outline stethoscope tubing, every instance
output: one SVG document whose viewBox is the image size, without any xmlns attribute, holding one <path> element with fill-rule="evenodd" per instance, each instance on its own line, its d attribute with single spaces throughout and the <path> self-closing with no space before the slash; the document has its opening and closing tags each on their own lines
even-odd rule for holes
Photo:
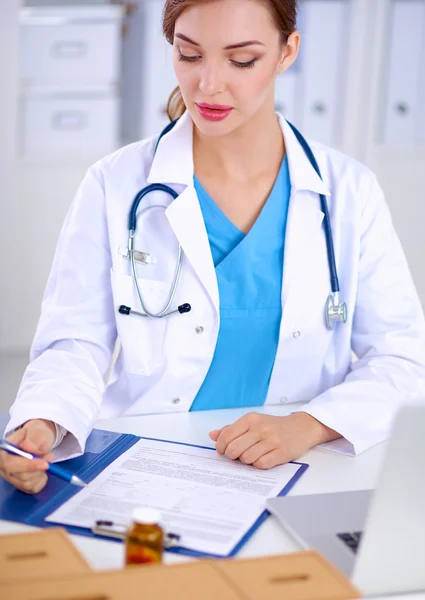
<svg viewBox="0 0 425 600">
<path fill-rule="evenodd" d="M 334 248 L 332 232 L 330 221 L 330 217 L 327 202 L 325 195 L 320 194 L 321 209 L 324 214 L 323 222 L 325 233 L 329 267 L 331 288 L 332 292 L 336 293 L 340 291 Z M 312 165 L 319 177 L 323 180 L 319 167 L 313 152 L 305 139 L 295 126 L 288 122 L 288 123 L 304 150 Z"/>
</svg>

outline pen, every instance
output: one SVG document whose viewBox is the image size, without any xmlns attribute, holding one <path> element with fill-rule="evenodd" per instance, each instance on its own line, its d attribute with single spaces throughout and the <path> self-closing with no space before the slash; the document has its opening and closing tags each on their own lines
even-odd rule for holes
<svg viewBox="0 0 425 600">
<path fill-rule="evenodd" d="M 48 463 L 49 465 L 47 472 L 60 478 L 68 482 L 80 487 L 86 487 L 89 485 L 77 476 L 62 468 L 56 465 L 57 464 Z M 20 456 L 31 460 L 39 457 L 27 452 L 5 440 L 0 440 L 0 449 L 5 451 L 11 454 Z"/>
</svg>

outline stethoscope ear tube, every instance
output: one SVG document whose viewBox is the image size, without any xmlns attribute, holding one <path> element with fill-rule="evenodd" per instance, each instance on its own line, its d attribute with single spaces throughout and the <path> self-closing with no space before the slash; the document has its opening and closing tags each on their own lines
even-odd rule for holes
<svg viewBox="0 0 425 600">
<path fill-rule="evenodd" d="M 136 311 L 125 305 L 121 305 L 118 310 L 119 314 L 128 315 L 132 314 L 138 316 L 144 317 L 148 317 L 149 315 Z M 191 306 L 188 302 L 178 306 L 177 309 L 169 312 L 162 316 L 165 316 L 179 312 L 178 313 L 182 314 L 187 313 L 191 311 Z"/>
</svg>

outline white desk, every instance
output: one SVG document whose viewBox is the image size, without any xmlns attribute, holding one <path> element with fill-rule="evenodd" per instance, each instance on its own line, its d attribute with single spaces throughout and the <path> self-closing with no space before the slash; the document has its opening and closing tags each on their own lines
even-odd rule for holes
<svg viewBox="0 0 425 600">
<path fill-rule="evenodd" d="M 375 487 L 386 444 L 381 444 L 355 458 L 345 456 L 316 448 L 299 459 L 311 465 L 289 494 L 297 495 L 350 490 L 369 489 Z M 230 423 L 245 413 L 246 409 L 233 409 L 229 410 L 131 417 L 109 420 L 99 420 L 96 424 L 97 428 L 214 447 L 208 436 L 209 431 Z M 296 551 L 297 547 L 273 517 L 269 517 L 239 552 L 238 557 L 251 557 Z M 123 566 L 123 545 L 115 542 L 79 536 L 71 536 L 76 545 L 94 569 L 115 569 Z M 269 414 L 284 415 L 293 411 L 293 405 L 267 407 L 262 411 Z M 0 521 L 0 533 L 20 531 L 28 528 L 12 522 Z M 166 552 L 164 560 L 168 563 L 190 560 L 190 558 Z M 402 597 L 411 600 L 425 600 L 425 593 Z M 393 595 L 390 600 L 398 600 Z"/>
</svg>

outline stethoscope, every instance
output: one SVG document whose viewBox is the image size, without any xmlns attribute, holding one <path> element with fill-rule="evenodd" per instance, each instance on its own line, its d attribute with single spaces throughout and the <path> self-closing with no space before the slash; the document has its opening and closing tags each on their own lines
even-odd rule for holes
<svg viewBox="0 0 425 600">
<path fill-rule="evenodd" d="M 119 313 L 127 315 L 132 314 L 143 317 L 161 318 L 176 313 L 184 314 L 191 310 L 191 305 L 187 303 L 181 304 L 175 309 L 170 310 L 179 282 L 183 258 L 183 251 L 181 245 L 178 246 L 178 255 L 172 283 L 167 299 L 162 309 L 156 313 L 148 310 L 144 301 L 137 275 L 134 242 L 137 224 L 137 219 L 151 210 L 160 209 L 165 210 L 163 205 L 155 205 L 147 207 L 137 215 L 138 208 L 141 201 L 147 194 L 156 191 L 161 191 L 170 195 L 175 200 L 178 195 L 174 189 L 164 184 L 157 183 L 149 185 L 138 192 L 133 201 L 129 216 L 129 233 L 127 254 L 131 264 L 132 276 L 143 312 L 136 311 L 129 307 L 123 305 L 119 306 Z M 336 265 L 333 240 L 328 208 L 325 195 L 320 194 L 321 207 L 324 217 L 323 222 L 324 226 L 330 275 L 331 291 L 325 304 L 325 319 L 328 329 L 332 330 L 336 323 L 345 323 L 347 319 L 347 305 L 339 299 L 340 290 Z M 321 172 L 314 155 L 309 145 L 303 136 L 292 124 L 288 122 L 313 167 L 322 180 Z M 161 139 L 175 126 L 177 120 L 170 123 L 161 133 L 156 144 L 155 153 Z"/>
</svg>

